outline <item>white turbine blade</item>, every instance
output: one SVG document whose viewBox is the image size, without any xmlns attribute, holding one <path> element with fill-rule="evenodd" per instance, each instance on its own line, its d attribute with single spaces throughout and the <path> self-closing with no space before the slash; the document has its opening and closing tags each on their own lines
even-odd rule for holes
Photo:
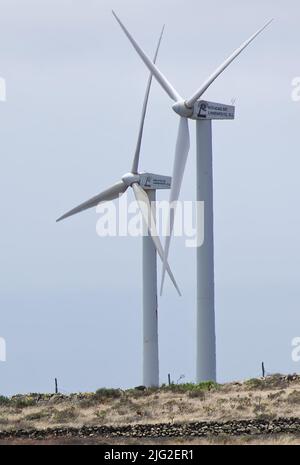
<svg viewBox="0 0 300 465">
<path fill-rule="evenodd" d="M 148 81 L 144 100 L 141 119 L 138 138 L 136 149 L 133 162 L 132 169 L 132 173 L 137 173 L 138 171 L 138 167 L 143 133 L 145 119 L 149 97 L 152 81 L 153 75 L 151 71 Z M 164 25 L 163 27 L 160 36 L 155 54 L 153 61 L 153 63 L 155 63 L 157 58 L 162 38 L 164 30 Z"/>
<path fill-rule="evenodd" d="M 170 98 L 176 102 L 182 100 L 182 98 L 157 67 L 145 53 L 140 47 L 131 35 L 118 17 L 114 11 L 112 11 L 114 16 L 120 25 L 125 34 L 147 67 L 170 97 Z"/>
<path fill-rule="evenodd" d="M 173 232 L 176 204 L 179 197 L 183 176 L 188 155 L 190 146 L 190 137 L 189 132 L 188 119 L 181 117 L 180 119 L 177 138 L 174 163 L 169 206 L 170 204 L 169 221 L 169 230 L 165 242 L 164 256 L 161 285 L 160 294 L 162 294 L 169 251 L 172 232 Z"/>
<path fill-rule="evenodd" d="M 124 193 L 128 186 L 122 181 L 115 184 L 109 188 L 95 196 L 83 203 L 71 210 L 56 220 L 58 222 L 68 217 L 93 207 L 97 206 L 99 203 L 112 200 L 119 197 L 119 195 Z"/>
<path fill-rule="evenodd" d="M 203 84 L 191 98 L 186 101 L 186 105 L 191 108 L 195 103 L 202 95 L 220 74 L 224 71 L 245 48 L 274 20 L 272 19 L 256 32 L 237 49 L 233 53 L 233 54 L 226 59 L 223 64 L 220 65 L 215 71 Z"/>
<path fill-rule="evenodd" d="M 157 232 L 155 220 L 151 207 L 151 205 L 147 194 L 141 186 L 137 183 L 133 183 L 132 186 L 133 190 L 144 220 L 152 239 L 156 249 L 159 256 L 162 261 L 164 260 L 164 254 L 161 242 Z M 171 280 L 179 295 L 181 296 L 180 291 L 173 274 L 167 261 L 166 264 L 166 270 L 169 275 Z"/>
</svg>

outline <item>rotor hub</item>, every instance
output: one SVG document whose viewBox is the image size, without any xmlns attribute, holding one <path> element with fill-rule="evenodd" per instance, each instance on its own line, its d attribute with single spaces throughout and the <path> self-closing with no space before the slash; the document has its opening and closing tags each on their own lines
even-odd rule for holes
<svg viewBox="0 0 300 465">
<path fill-rule="evenodd" d="M 181 102 L 176 102 L 172 107 L 175 112 L 182 117 L 190 118 L 193 114 L 193 107 L 191 107 L 187 106 L 186 101 L 179 101 Z"/>
<path fill-rule="evenodd" d="M 130 172 L 131 173 L 127 173 L 122 176 L 122 180 L 127 186 L 131 186 L 132 184 L 136 182 L 139 183 L 140 179 L 140 175 L 139 174 L 135 174 Z"/>
</svg>

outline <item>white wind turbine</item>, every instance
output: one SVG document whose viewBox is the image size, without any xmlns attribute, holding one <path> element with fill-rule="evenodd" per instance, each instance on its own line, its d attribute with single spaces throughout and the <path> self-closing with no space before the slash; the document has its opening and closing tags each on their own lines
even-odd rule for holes
<svg viewBox="0 0 300 465">
<path fill-rule="evenodd" d="M 143 383 L 146 387 L 159 385 L 158 337 L 157 310 L 157 273 L 156 252 L 162 261 L 164 260 L 164 252 L 156 229 L 155 212 L 155 193 L 157 189 L 169 189 L 171 185 L 171 178 L 167 176 L 157 175 L 150 173 L 139 173 L 138 169 L 144 125 L 152 79 L 152 73 L 150 73 L 144 100 L 136 148 L 134 155 L 131 171 L 122 176 L 121 180 L 102 192 L 71 210 L 56 220 L 60 221 L 75 214 L 96 206 L 100 203 L 110 201 L 119 197 L 130 187 L 132 188 L 137 202 L 140 209 L 145 226 L 147 230 L 143 236 Z M 171 280 L 180 296 L 180 291 L 168 263 L 167 262 L 166 268 Z M 158 54 L 164 28 L 163 27 L 159 40 L 154 59 L 154 64 Z"/>
<path fill-rule="evenodd" d="M 197 250 L 197 350 L 196 375 L 197 381 L 210 380 L 216 380 L 215 326 L 214 307 L 214 268 L 213 245 L 213 198 L 212 163 L 212 140 L 211 119 L 234 119 L 234 107 L 205 101 L 199 99 L 216 79 L 234 60 L 273 20 L 268 21 L 263 27 L 256 32 L 238 48 L 216 69 L 193 95 L 187 99 L 183 99 L 177 91 L 158 68 L 148 57 L 132 36 L 113 10 L 113 14 L 136 51 L 161 86 L 171 99 L 175 102 L 172 106 L 173 110 L 178 114 L 180 118 L 175 151 L 170 199 L 169 235 L 166 236 L 164 260 L 161 285 L 161 294 L 162 294 L 171 237 L 173 231 L 175 210 L 180 191 L 187 158 L 190 147 L 190 139 L 188 119 L 194 119 L 197 123 L 197 200 L 204 203 L 204 243 Z"/>
</svg>

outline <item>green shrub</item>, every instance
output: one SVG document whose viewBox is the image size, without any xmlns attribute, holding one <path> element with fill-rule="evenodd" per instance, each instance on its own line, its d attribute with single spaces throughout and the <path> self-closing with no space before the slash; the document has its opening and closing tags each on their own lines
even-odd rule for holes
<svg viewBox="0 0 300 465">
<path fill-rule="evenodd" d="M 122 392 L 120 389 L 106 388 L 101 388 L 96 391 L 95 395 L 97 399 L 120 398 L 122 394 Z"/>
<path fill-rule="evenodd" d="M 80 399 L 79 403 L 80 407 L 84 408 L 85 409 L 93 406 L 97 403 L 98 399 L 96 396 L 97 395 L 93 395 L 88 398 Z"/>
<path fill-rule="evenodd" d="M 128 399 L 129 396 L 134 398 L 135 399 L 146 396 L 145 395 L 145 391 L 143 391 L 135 389 L 129 389 L 125 391 L 125 394 Z"/>
<path fill-rule="evenodd" d="M 10 399 L 8 397 L 1 395 L 0 396 L 0 405 L 2 405 L 0 406 L 7 405 L 10 403 Z"/>
<path fill-rule="evenodd" d="M 202 390 L 192 390 L 188 392 L 188 396 L 191 398 L 198 398 L 200 400 L 204 400 L 205 398 L 205 392 Z"/>
<path fill-rule="evenodd" d="M 163 390 L 167 390 L 167 391 L 183 393 L 187 392 L 204 391 L 209 391 L 218 389 L 219 385 L 216 383 L 212 381 L 205 381 L 207 382 L 202 382 L 197 384 L 191 383 L 176 384 L 172 384 L 163 388 Z"/>
<path fill-rule="evenodd" d="M 253 378 L 245 382 L 245 386 L 249 388 L 250 389 L 282 389 L 287 387 L 288 385 L 288 381 L 282 377 L 283 376 L 279 374 L 275 374 L 273 375 L 268 376 L 265 378 Z"/>
<path fill-rule="evenodd" d="M 11 405 L 12 405 L 17 408 L 23 408 L 30 407 L 36 405 L 37 401 L 37 399 L 29 395 L 19 396 L 19 395 L 11 398 Z"/>
<path fill-rule="evenodd" d="M 7 417 L 1 416 L 0 417 L 0 425 L 5 426 L 9 424 L 9 421 Z"/>
<path fill-rule="evenodd" d="M 269 376 L 265 378 L 265 383 L 267 388 L 272 389 L 278 389 L 278 388 L 282 389 L 288 387 L 289 383 L 287 379 L 286 379 L 280 374 L 274 374 L 271 376 Z"/>
<path fill-rule="evenodd" d="M 30 421 L 35 421 L 47 418 L 49 418 L 51 414 L 46 410 L 41 410 L 41 411 L 29 414 L 25 416 L 25 420 Z"/>
<path fill-rule="evenodd" d="M 102 421 L 106 418 L 107 414 L 107 411 L 103 410 L 101 411 L 96 411 L 95 414 L 96 418 L 101 421 Z"/>
<path fill-rule="evenodd" d="M 270 393 L 269 395 L 268 393 L 268 398 L 271 400 L 277 400 L 285 394 L 285 391 L 284 390 L 280 390 L 280 391 Z"/>
<path fill-rule="evenodd" d="M 76 407 L 70 407 L 62 410 L 55 410 L 52 418 L 54 422 L 59 423 L 63 423 L 74 420 L 78 417 L 78 413 L 75 408 Z"/>
<path fill-rule="evenodd" d="M 289 394 L 287 399 L 289 403 L 294 404 L 300 404 L 300 391 L 298 390 L 294 390 Z"/>
<path fill-rule="evenodd" d="M 255 378 L 254 378 L 247 380 L 245 383 L 246 387 L 247 387 L 250 389 L 263 389 L 265 385 L 265 383 L 263 379 Z"/>
</svg>

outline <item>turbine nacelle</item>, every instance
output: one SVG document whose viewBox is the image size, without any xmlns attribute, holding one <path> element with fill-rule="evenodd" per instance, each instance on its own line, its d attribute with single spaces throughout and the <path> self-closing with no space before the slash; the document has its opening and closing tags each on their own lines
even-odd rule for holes
<svg viewBox="0 0 300 465">
<path fill-rule="evenodd" d="M 221 103 L 211 102 L 204 100 L 197 100 L 193 106 L 191 107 L 188 106 L 186 101 L 182 101 L 175 103 L 172 107 L 175 112 L 181 117 L 195 120 L 212 119 L 210 120 L 216 119 L 214 120 L 234 119 L 235 113 L 235 107 L 231 105 Z"/>
<path fill-rule="evenodd" d="M 143 172 L 141 173 L 140 174 L 140 185 L 146 190 L 151 190 L 170 189 L 171 187 L 172 178 L 169 176 L 162 175 L 144 172 Z"/>
<path fill-rule="evenodd" d="M 126 187 L 131 187 L 134 183 L 138 183 L 143 189 L 147 190 L 170 189 L 171 185 L 172 177 L 163 175 L 145 172 L 139 173 L 134 173 L 128 172 L 121 178 Z"/>
</svg>

